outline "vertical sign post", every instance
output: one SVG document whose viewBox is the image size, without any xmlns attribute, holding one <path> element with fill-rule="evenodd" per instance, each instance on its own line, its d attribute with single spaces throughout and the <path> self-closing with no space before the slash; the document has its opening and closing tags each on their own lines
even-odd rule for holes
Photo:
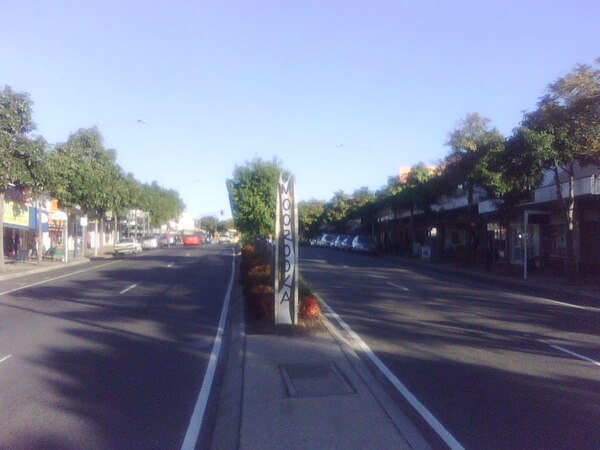
<svg viewBox="0 0 600 450">
<path fill-rule="evenodd" d="M 277 196 L 275 236 L 276 247 L 275 252 L 275 279 L 274 283 L 275 297 L 274 311 L 276 324 L 298 324 L 298 263 L 297 259 L 298 251 L 298 225 L 294 178 L 290 176 L 287 180 L 283 181 L 283 174 L 280 174 L 278 185 Z"/>
</svg>

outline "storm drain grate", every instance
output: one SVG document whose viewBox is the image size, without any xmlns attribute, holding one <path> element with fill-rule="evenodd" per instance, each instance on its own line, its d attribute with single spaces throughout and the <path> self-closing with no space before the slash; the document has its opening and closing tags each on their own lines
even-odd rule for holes
<svg viewBox="0 0 600 450">
<path fill-rule="evenodd" d="M 287 391 L 288 397 L 313 397 L 337 395 L 347 395 L 356 393 L 354 388 L 346 377 L 336 364 L 332 362 L 330 363 L 305 363 L 281 365 L 280 369 L 285 385 Z"/>
</svg>

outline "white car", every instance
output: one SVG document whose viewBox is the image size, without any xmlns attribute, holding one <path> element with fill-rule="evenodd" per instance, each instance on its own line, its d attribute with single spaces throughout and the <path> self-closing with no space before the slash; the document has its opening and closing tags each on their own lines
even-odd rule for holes
<svg viewBox="0 0 600 450">
<path fill-rule="evenodd" d="M 132 238 L 124 238 L 119 241 L 114 247 L 114 255 L 117 256 L 129 254 L 137 254 L 142 252 L 142 247 L 140 243 L 136 239 Z"/>
<path fill-rule="evenodd" d="M 153 236 L 143 237 L 141 245 L 144 250 L 150 249 L 154 249 L 159 248 L 159 242 L 157 238 Z"/>
</svg>

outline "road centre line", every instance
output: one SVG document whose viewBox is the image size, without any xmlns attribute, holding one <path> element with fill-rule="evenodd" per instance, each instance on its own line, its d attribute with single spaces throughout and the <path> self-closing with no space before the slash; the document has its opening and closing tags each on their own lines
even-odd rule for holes
<svg viewBox="0 0 600 450">
<path fill-rule="evenodd" d="M 44 284 L 49 282 L 54 281 L 74 275 L 94 270 L 103 267 L 121 262 L 119 261 L 114 261 L 107 263 L 103 264 L 90 268 L 77 271 L 51 278 L 41 281 L 18 287 L 4 292 L 0 292 L 0 296 L 1 296 L 22 290 L 32 287 Z"/>
<path fill-rule="evenodd" d="M 391 286 L 404 291 L 409 291 L 409 289 L 403 286 L 402 286 L 389 281 L 385 283 L 390 286 Z"/>
<path fill-rule="evenodd" d="M 124 294 L 129 291 L 133 289 L 138 286 L 137 282 L 136 284 L 133 284 L 119 292 L 119 294 Z"/>
<path fill-rule="evenodd" d="M 12 355 L 8 355 L 6 356 L 5 356 L 1 358 L 0 359 L 0 363 L 1 363 L 7 360 L 12 357 Z"/>
<path fill-rule="evenodd" d="M 570 355 L 581 360 L 591 363 L 595 365 L 600 366 L 600 362 L 594 360 L 585 356 L 572 351 L 566 349 L 557 345 L 547 344 L 551 347 L 557 350 Z"/>
<path fill-rule="evenodd" d="M 320 296 L 316 296 L 323 305 L 326 311 L 326 316 L 332 317 L 348 334 L 353 341 L 351 344 L 354 349 L 363 352 L 376 366 L 381 372 L 392 384 L 397 390 L 411 405 L 446 444 L 452 450 L 464 450 L 464 448 L 438 420 L 433 415 L 384 364 L 367 345 L 333 310 Z"/>
<path fill-rule="evenodd" d="M 218 327 L 209 361 L 198 397 L 184 440 L 180 450 L 194 450 L 196 447 L 208 401 L 214 379 L 217 364 L 220 355 L 231 296 L 235 272 L 235 254 L 233 251 L 232 256 L 231 276 L 225 296 L 224 303 L 219 322 Z"/>
</svg>

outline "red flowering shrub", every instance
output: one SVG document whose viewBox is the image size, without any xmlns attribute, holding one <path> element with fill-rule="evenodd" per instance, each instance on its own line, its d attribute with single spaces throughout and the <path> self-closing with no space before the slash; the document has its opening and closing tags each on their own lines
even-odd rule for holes
<svg viewBox="0 0 600 450">
<path fill-rule="evenodd" d="M 319 303 L 315 297 L 309 296 L 305 296 L 301 298 L 300 309 L 300 317 L 306 319 L 310 320 L 314 320 L 318 319 L 322 316 L 322 312 Z"/>
<path fill-rule="evenodd" d="M 270 264 L 258 264 L 249 268 L 248 274 L 245 280 L 246 287 L 251 287 L 256 285 L 263 284 L 269 285 L 272 284 L 272 270 Z"/>
<path fill-rule="evenodd" d="M 246 298 L 250 313 L 255 320 L 273 320 L 274 316 L 274 291 L 272 286 L 263 284 L 250 287 L 247 289 Z"/>
</svg>

